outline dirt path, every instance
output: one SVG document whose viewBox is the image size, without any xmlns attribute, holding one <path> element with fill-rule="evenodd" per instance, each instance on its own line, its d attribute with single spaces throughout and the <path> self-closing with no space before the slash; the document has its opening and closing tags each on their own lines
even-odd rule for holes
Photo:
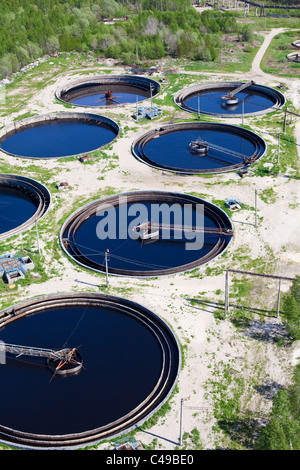
<svg viewBox="0 0 300 470">
<path fill-rule="evenodd" d="M 267 35 L 262 45 L 256 55 L 253 61 L 251 70 L 251 74 L 256 77 L 263 78 L 270 78 L 272 77 L 278 79 L 278 77 L 266 73 L 262 70 L 260 65 L 264 55 L 272 41 L 275 36 L 288 30 L 289 29 L 283 28 L 273 28 Z M 294 108 L 298 109 L 300 105 L 300 96 L 298 92 L 299 84 L 299 79 L 295 78 L 285 77 L 280 77 L 280 81 L 286 85 L 290 88 L 291 96 L 292 103 Z M 297 147 L 299 159 L 300 159 L 300 120 L 298 117 L 295 126 L 295 135 L 297 142 Z"/>
<path fill-rule="evenodd" d="M 256 77 L 259 76 L 264 75 L 262 76 L 269 75 L 264 73 L 261 69 L 260 65 L 263 57 L 265 53 L 271 42 L 275 36 L 286 31 L 288 29 L 284 28 L 275 28 L 270 31 L 265 37 L 264 41 L 253 60 L 252 64 L 251 73 L 253 73 Z"/>
</svg>

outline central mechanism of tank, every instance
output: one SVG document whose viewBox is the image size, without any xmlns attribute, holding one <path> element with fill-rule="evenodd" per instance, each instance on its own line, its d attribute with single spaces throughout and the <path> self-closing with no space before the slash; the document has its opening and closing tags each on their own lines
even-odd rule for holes
<svg viewBox="0 0 300 470">
<path fill-rule="evenodd" d="M 17 345 L 13 344 L 5 344 L 0 342 L 0 351 L 7 352 L 18 357 L 22 356 L 43 357 L 47 359 L 48 366 L 55 375 L 67 375 L 77 373 L 82 369 L 83 363 L 81 355 L 78 352 L 76 348 L 66 348 L 58 350 Z"/>
<path fill-rule="evenodd" d="M 235 95 L 240 92 L 252 85 L 255 83 L 252 80 L 246 83 L 245 83 L 231 91 L 225 95 L 222 96 L 222 99 L 225 105 L 232 106 L 234 106 L 238 104 L 239 102 L 238 98 Z"/>
<path fill-rule="evenodd" d="M 120 96 L 113 96 L 113 92 L 110 90 L 108 90 L 104 92 L 104 98 L 101 99 L 96 102 L 100 102 L 104 101 L 109 102 L 115 104 L 119 104 L 121 103 L 117 101 L 116 98 L 120 98 Z"/>
<path fill-rule="evenodd" d="M 199 155 L 204 155 L 208 153 L 208 151 L 209 147 L 207 142 L 200 139 L 196 139 L 198 140 L 192 141 L 190 142 L 189 147 L 189 151 L 194 154 Z"/>
</svg>

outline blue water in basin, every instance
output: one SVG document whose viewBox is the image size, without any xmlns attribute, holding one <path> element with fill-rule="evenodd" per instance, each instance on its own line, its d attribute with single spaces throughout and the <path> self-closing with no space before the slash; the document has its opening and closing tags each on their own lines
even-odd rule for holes
<svg viewBox="0 0 300 470">
<path fill-rule="evenodd" d="M 228 93 L 229 89 L 226 89 L 215 91 L 210 90 L 205 92 L 201 91 L 199 94 L 200 97 L 198 105 L 198 95 L 187 97 L 184 101 L 185 105 L 192 109 L 194 112 L 198 113 L 198 109 L 200 109 L 200 114 L 223 114 L 229 116 L 233 114 L 250 114 L 263 111 L 271 107 L 276 103 L 275 99 L 270 95 L 264 94 L 250 88 L 240 92 L 235 95 L 238 100 L 238 104 L 232 106 L 226 105 L 222 99 L 222 96 Z"/>
<path fill-rule="evenodd" d="M 2 234 L 18 227 L 24 223 L 33 216 L 37 209 L 37 208 L 33 201 L 27 196 L 21 192 L 12 189 L 0 188 L 0 234 Z"/>
<path fill-rule="evenodd" d="M 223 130 L 220 128 L 217 130 L 201 129 L 179 130 L 164 134 L 147 142 L 143 148 L 143 154 L 139 153 L 138 146 L 135 147 L 135 151 L 143 160 L 143 155 L 147 158 L 145 161 L 155 166 L 181 170 L 193 170 L 200 173 L 203 170 L 214 170 L 238 164 L 242 165 L 244 160 L 252 156 L 256 148 L 253 142 L 246 137 L 238 134 L 238 132 L 233 130 Z M 198 139 L 208 142 L 208 151 L 203 155 L 192 153 L 189 148 L 189 143 Z M 261 146 L 261 153 L 264 149 Z"/>
<path fill-rule="evenodd" d="M 203 246 L 194 250 L 186 243 L 202 242 L 200 238 L 189 240 L 183 236 L 179 239 L 175 239 L 174 233 L 170 232 L 170 239 L 165 238 L 167 233 L 161 233 L 160 239 L 152 242 L 133 239 L 130 235 L 130 228 L 136 216 L 128 216 L 126 228 L 119 219 L 120 209 L 119 205 L 109 209 L 102 216 L 95 214 L 83 221 L 74 234 L 74 243 L 86 259 L 83 263 L 96 262 L 99 270 L 105 269 L 105 251 L 109 249 L 109 269 L 126 270 L 137 274 L 142 271 L 153 272 L 186 265 L 197 260 L 210 253 L 218 242 L 225 239 L 225 247 L 229 242 L 231 236 L 204 233 Z M 107 239 L 100 239 L 97 233 L 97 225 L 103 220 L 110 215 L 116 220 L 116 238 L 110 235 Z M 205 210 L 204 215 L 204 221 L 205 227 L 217 227 L 217 223 L 212 215 Z M 185 214 L 190 213 L 195 227 L 196 221 L 196 205 L 186 202 Z M 146 200 L 138 203 L 146 207 L 149 216 L 147 220 L 151 220 L 151 205 L 164 203 Z M 128 203 L 128 215 L 134 203 Z M 169 221 L 176 224 L 172 212 Z M 121 224 L 123 229 L 128 233 L 120 235 Z M 75 258 L 82 262 L 80 256 Z M 182 211 L 182 222 L 184 220 Z"/>
<path fill-rule="evenodd" d="M 61 98 L 65 101 L 75 105 L 89 107 L 107 107 L 139 102 L 151 97 L 150 84 L 148 90 L 145 84 L 144 87 L 138 87 L 133 85 L 129 86 L 118 84 L 105 84 L 98 85 L 96 84 L 87 86 L 75 87 L 67 92 L 62 94 Z M 107 91 L 112 91 L 112 98 L 107 99 L 105 95 Z M 152 95 L 157 94 L 153 90 Z"/>
<path fill-rule="evenodd" d="M 0 365 L 0 381 L 3 386 L 0 389 L 0 424 L 14 429 L 41 434 L 61 434 L 83 432 L 108 424 L 130 412 L 144 400 L 156 385 L 162 369 L 163 354 L 159 342 L 153 332 L 139 320 L 113 308 L 87 306 L 83 305 L 48 309 L 43 312 L 13 322 L 1 330 L 0 339 L 6 343 L 54 349 L 65 347 L 77 347 L 83 359 L 83 368 L 77 375 L 61 376 L 54 376 L 46 364 L 46 359 L 40 358 L 7 356 L 5 365 Z"/>
<path fill-rule="evenodd" d="M 98 125 L 94 122 L 91 123 L 77 120 L 70 121 L 60 120 L 62 121 L 48 122 L 25 128 L 6 138 L 1 145 L 1 149 L 13 155 L 34 158 L 54 158 L 75 155 L 95 150 L 112 141 L 116 136 L 116 131 L 106 125 L 102 124 Z"/>
</svg>

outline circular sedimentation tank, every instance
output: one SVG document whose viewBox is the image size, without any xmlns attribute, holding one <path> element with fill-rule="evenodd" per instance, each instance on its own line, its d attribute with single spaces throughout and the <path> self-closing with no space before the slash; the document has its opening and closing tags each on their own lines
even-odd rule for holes
<svg viewBox="0 0 300 470">
<path fill-rule="evenodd" d="M 98 149 L 114 140 L 118 134 L 119 128 L 115 122 L 103 116 L 89 113 L 67 113 L 52 113 L 44 115 L 34 116 L 21 121 L 17 121 L 1 130 L 0 137 L 0 149 L 5 152 L 11 155 L 27 158 L 34 158 L 47 159 L 81 155 Z"/>
<path fill-rule="evenodd" d="M 300 49 L 300 39 L 295 40 L 292 44 L 294 46 L 299 49 Z"/>
<path fill-rule="evenodd" d="M 66 254 L 83 267 L 102 273 L 125 276 L 144 277 L 162 276 L 191 270 L 210 261 L 225 251 L 230 243 L 233 235 L 232 223 L 226 213 L 215 205 L 194 196 L 162 191 L 133 191 L 94 201 L 79 209 L 69 217 L 62 227 L 60 235 L 60 243 Z"/>
<path fill-rule="evenodd" d="M 300 63 L 300 52 L 296 51 L 293 52 L 288 54 L 287 57 L 288 60 L 296 63 Z M 299 43 L 299 49 L 300 47 L 300 41 Z"/>
<path fill-rule="evenodd" d="M 51 195 L 48 189 L 40 183 L 32 179 L 18 175 L 4 174 L 0 174 L 0 240 L 4 239 L 17 234 L 31 227 L 34 223 L 42 218 L 47 212 L 51 204 Z"/>
<path fill-rule="evenodd" d="M 171 328 L 156 314 L 135 302 L 103 294 L 89 293 L 63 293 L 31 299 L 0 312 L 0 334 L 2 350 L 6 352 L 4 365 L 0 367 L 1 386 L 0 393 L 0 441 L 25 448 L 81 448 L 130 431 L 154 414 L 170 396 L 177 382 L 181 365 L 180 346 Z M 77 350 L 80 354 L 76 359 L 78 369 L 69 374 L 57 374 L 43 355 L 65 350 L 67 346 Z"/>
<path fill-rule="evenodd" d="M 95 77 L 91 79 L 79 80 L 63 86 L 56 91 L 56 98 L 66 103 L 69 103 L 75 106 L 92 107 L 105 107 L 120 106 L 132 103 L 140 102 L 155 96 L 160 92 L 160 85 L 155 81 L 146 77 L 121 75 L 115 76 L 109 75 Z"/>
<path fill-rule="evenodd" d="M 211 122 L 193 122 L 191 123 L 180 123 L 162 126 L 151 130 L 138 137 L 132 144 L 132 154 L 140 161 L 152 167 L 182 174 L 194 174 L 219 173 L 236 170 L 246 167 L 258 161 L 265 154 L 266 146 L 264 139 L 249 130 L 236 126 Z"/>
<path fill-rule="evenodd" d="M 175 94 L 174 99 L 175 103 L 182 109 L 188 112 L 223 117 L 230 117 L 259 115 L 278 110 L 284 105 L 285 101 L 284 95 L 275 89 L 252 82 L 217 82 L 211 83 L 197 84 L 179 91 Z"/>
</svg>

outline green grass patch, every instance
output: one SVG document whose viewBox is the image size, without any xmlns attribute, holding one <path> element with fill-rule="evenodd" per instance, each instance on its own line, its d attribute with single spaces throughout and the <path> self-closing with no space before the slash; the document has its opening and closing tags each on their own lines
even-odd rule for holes
<svg viewBox="0 0 300 470">
<path fill-rule="evenodd" d="M 288 54 L 296 51 L 296 48 L 292 44 L 294 40 L 299 38 L 300 34 L 300 30 L 296 31 L 290 31 L 282 33 L 274 37 L 272 41 L 265 54 L 261 63 L 261 67 L 264 72 L 279 76 L 286 77 L 300 78 L 300 63 L 296 63 L 288 60 L 287 57 Z"/>
</svg>

